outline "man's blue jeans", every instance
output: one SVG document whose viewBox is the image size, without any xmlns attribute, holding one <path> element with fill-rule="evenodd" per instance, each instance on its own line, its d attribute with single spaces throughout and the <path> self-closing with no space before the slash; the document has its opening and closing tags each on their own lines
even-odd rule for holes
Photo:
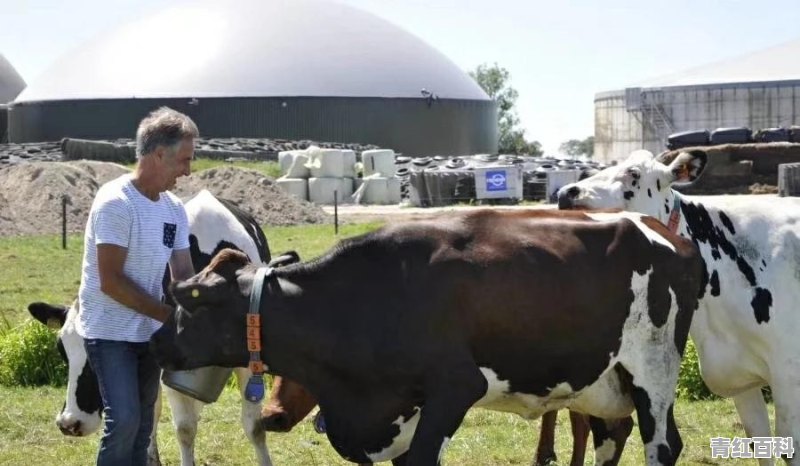
<svg viewBox="0 0 800 466">
<path fill-rule="evenodd" d="M 97 466 L 145 466 L 147 462 L 147 450 L 154 421 L 154 407 L 159 388 L 160 369 L 153 356 L 149 351 L 147 342 L 137 343 L 96 339 L 85 339 L 85 346 L 91 367 L 96 373 L 104 407 L 105 426 L 97 458 Z"/>
</svg>

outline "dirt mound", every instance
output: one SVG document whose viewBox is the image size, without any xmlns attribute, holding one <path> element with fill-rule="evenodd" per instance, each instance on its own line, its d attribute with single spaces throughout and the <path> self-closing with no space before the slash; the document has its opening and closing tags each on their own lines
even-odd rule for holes
<svg viewBox="0 0 800 466">
<path fill-rule="evenodd" d="M 206 189 L 216 196 L 228 199 L 255 217 L 261 225 L 279 225 L 315 224 L 332 222 L 332 218 L 327 214 L 320 207 L 292 196 L 277 186 L 272 179 L 254 170 L 229 167 L 217 167 L 198 172 L 189 177 L 180 178 L 173 192 L 185 201 L 201 190 Z"/>
<path fill-rule="evenodd" d="M 67 214 L 67 228 L 70 233 L 82 233 L 97 189 L 104 183 L 130 171 L 123 166 L 109 162 L 75 161 L 71 162 L 39 162 L 20 164 L 0 169 L 0 236 L 59 234 L 61 230 L 61 200 L 64 195 L 68 197 Z M 186 201 L 204 188 L 216 195 L 230 200 L 255 217 L 260 224 L 287 225 L 328 222 L 330 218 L 320 207 L 297 199 L 279 189 L 272 180 L 255 171 L 229 167 L 206 170 L 180 179 L 174 192 Z"/>
<path fill-rule="evenodd" d="M 81 161 L 71 163 L 39 162 L 14 165 L 0 171 L 0 197 L 5 199 L 0 216 L 9 220 L 0 221 L 0 235 L 7 236 L 12 235 L 58 234 L 61 230 L 61 199 L 63 194 L 68 197 L 67 213 L 67 227 L 69 232 L 82 232 L 96 191 L 103 183 L 127 172 L 126 168 L 120 165 L 99 162 Z"/>
</svg>

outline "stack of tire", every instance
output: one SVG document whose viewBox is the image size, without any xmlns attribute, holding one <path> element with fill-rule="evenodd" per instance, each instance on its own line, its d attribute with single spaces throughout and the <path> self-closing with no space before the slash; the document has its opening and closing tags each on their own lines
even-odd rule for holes
<svg viewBox="0 0 800 466">
<path fill-rule="evenodd" d="M 800 163 L 787 163 L 778 165 L 778 193 L 780 197 L 793 196 L 800 196 Z"/>
<path fill-rule="evenodd" d="M 363 177 L 353 196 L 354 202 L 362 204 L 376 204 L 383 205 L 401 203 L 401 180 L 396 176 L 397 168 L 395 161 L 395 153 L 391 149 L 365 150 L 361 155 L 361 162 L 363 166 Z"/>
<path fill-rule="evenodd" d="M 356 155 L 352 150 L 326 149 L 312 146 L 304 150 L 300 150 L 280 152 L 278 158 L 282 175 L 276 182 L 281 188 L 299 198 L 316 204 L 327 205 L 345 202 L 349 202 L 354 190 L 354 186 Z"/>
<path fill-rule="evenodd" d="M 800 143 L 800 127 L 796 126 L 782 127 L 765 128 L 754 131 L 746 127 L 734 127 L 718 128 L 712 132 L 704 129 L 687 131 L 669 134 L 666 145 L 669 150 L 674 150 L 692 146 L 701 146 L 727 144 L 765 143 L 784 142 Z"/>
<path fill-rule="evenodd" d="M 397 156 L 395 159 L 396 171 L 395 175 L 400 182 L 401 198 L 401 202 L 407 201 L 409 198 L 409 188 L 411 169 L 410 170 L 412 158 L 405 156 Z"/>
</svg>

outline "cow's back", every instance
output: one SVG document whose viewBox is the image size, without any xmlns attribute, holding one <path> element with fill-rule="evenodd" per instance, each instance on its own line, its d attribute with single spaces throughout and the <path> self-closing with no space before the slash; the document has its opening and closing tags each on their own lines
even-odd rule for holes
<svg viewBox="0 0 800 466">
<path fill-rule="evenodd" d="M 216 197 L 206 190 L 201 190 L 196 196 L 186 203 L 185 207 L 191 228 L 190 237 L 190 246 L 192 250 L 192 258 L 196 270 L 202 270 L 218 252 L 226 248 L 236 248 L 247 254 L 251 261 L 258 263 L 267 263 L 270 259 L 270 253 L 266 239 L 263 233 L 254 218 L 234 205 L 229 201 Z"/>
<path fill-rule="evenodd" d="M 427 309 L 422 302 L 417 315 L 430 317 L 423 327 L 446 333 L 454 340 L 469 338 L 479 365 L 492 366 L 501 378 L 518 381 L 518 389 L 530 393 L 544 394 L 559 383 L 569 379 L 572 389 L 579 389 L 595 381 L 608 367 L 610 356 L 618 351 L 624 327 L 636 295 L 651 291 L 650 320 L 660 325 L 666 321 L 671 301 L 670 290 L 681 302 L 680 330 L 676 344 L 682 351 L 700 283 L 700 263 L 695 249 L 686 241 L 674 236 L 667 241 L 657 222 L 650 226 L 615 215 L 597 220 L 579 213 L 544 213 L 535 211 L 507 213 L 485 211 L 465 218 L 463 222 L 429 226 L 435 231 L 419 230 L 419 236 L 440 238 L 431 252 L 430 265 L 416 274 L 414 287 L 431 306 Z M 646 282 L 635 282 L 634 277 L 649 274 Z M 520 357 L 529 358 L 530 364 L 520 364 Z M 442 300 L 454 300 L 449 305 L 439 306 Z"/>
<path fill-rule="evenodd" d="M 696 242 L 705 262 L 706 270 L 699 310 L 692 326 L 693 338 L 699 349 L 705 382 L 715 393 L 725 396 L 735 396 L 745 387 L 757 386 L 772 379 L 774 371 L 789 367 L 786 355 L 800 352 L 800 342 L 794 336 L 800 329 L 800 321 L 797 317 L 796 304 L 800 298 L 800 199 L 765 196 L 686 196 L 682 211 L 689 238 Z"/>
</svg>

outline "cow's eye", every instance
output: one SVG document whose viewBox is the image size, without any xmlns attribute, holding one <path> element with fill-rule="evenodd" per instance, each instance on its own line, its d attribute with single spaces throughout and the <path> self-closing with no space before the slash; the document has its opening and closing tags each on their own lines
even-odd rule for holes
<svg viewBox="0 0 800 466">
<path fill-rule="evenodd" d="M 634 180 L 638 180 L 641 178 L 641 174 L 639 170 L 636 168 L 631 168 L 627 169 L 625 173 L 626 177 L 628 177 Z"/>
</svg>

